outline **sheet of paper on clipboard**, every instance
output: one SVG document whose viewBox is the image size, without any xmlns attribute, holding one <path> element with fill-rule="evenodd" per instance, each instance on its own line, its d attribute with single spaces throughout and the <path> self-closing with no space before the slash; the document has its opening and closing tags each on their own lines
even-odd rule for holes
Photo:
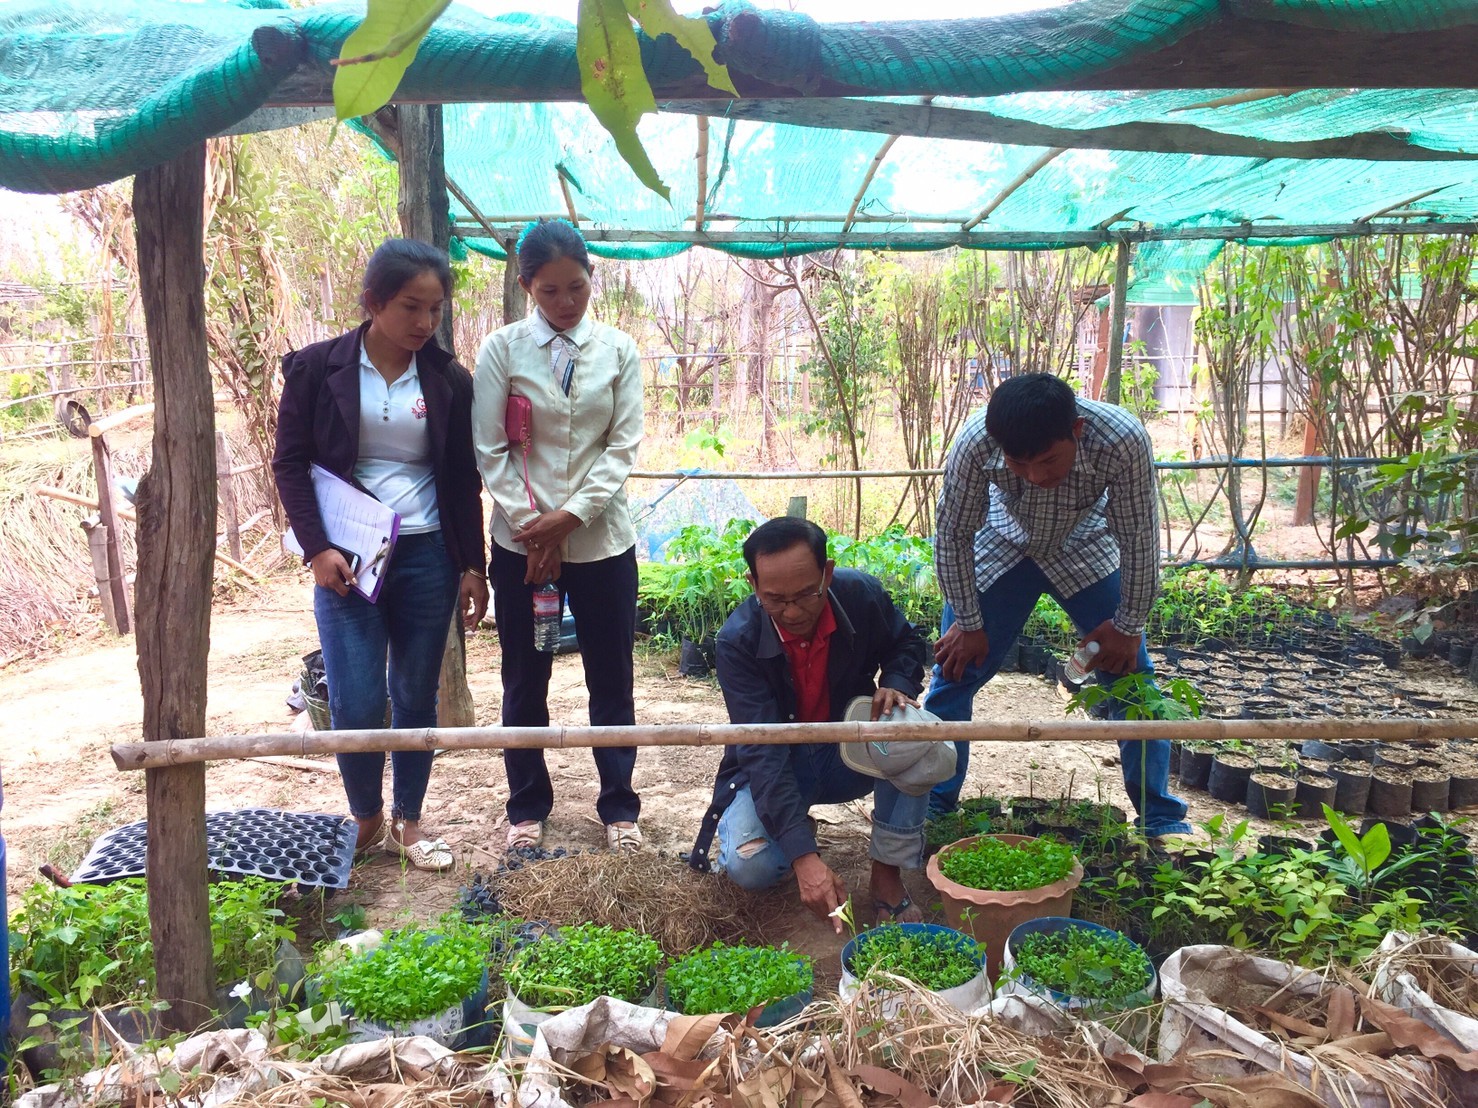
<svg viewBox="0 0 1478 1108">
<path fill-rule="evenodd" d="M 400 517 L 392 509 L 315 463 L 311 468 L 311 478 L 324 530 L 330 543 L 358 555 L 359 567 L 353 589 L 373 604 L 377 599 L 399 531 Z M 284 546 L 294 553 L 303 554 L 301 545 L 290 530 L 284 537 Z"/>
</svg>

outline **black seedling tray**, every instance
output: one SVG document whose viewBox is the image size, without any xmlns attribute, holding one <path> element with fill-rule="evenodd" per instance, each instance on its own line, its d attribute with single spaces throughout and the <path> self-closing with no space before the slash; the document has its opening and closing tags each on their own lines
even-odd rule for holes
<svg viewBox="0 0 1478 1108">
<path fill-rule="evenodd" d="M 208 869 L 214 873 L 257 877 L 335 889 L 348 887 L 357 827 L 352 819 L 334 815 L 297 813 L 260 808 L 208 813 L 206 819 Z M 72 878 L 73 883 L 105 884 L 119 879 L 145 876 L 147 821 L 139 821 L 109 831 L 98 839 Z"/>
</svg>

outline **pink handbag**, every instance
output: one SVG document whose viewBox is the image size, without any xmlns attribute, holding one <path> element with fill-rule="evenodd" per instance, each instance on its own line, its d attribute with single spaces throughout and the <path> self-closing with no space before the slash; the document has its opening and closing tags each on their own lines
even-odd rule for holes
<svg viewBox="0 0 1478 1108">
<path fill-rule="evenodd" d="M 537 511 L 537 506 L 528 477 L 528 454 L 531 447 L 533 434 L 532 421 L 532 403 L 528 398 L 515 394 L 510 394 L 505 411 L 505 431 L 510 447 L 516 446 L 521 448 L 524 481 L 530 508 Z"/>
</svg>

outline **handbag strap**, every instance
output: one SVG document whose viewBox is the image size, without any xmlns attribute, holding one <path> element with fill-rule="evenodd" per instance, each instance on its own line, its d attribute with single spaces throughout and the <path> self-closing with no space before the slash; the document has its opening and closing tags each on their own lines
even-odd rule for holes
<svg viewBox="0 0 1478 1108">
<path fill-rule="evenodd" d="M 538 510 L 536 501 L 532 492 L 528 472 L 528 461 L 529 445 L 526 440 L 522 445 L 521 455 L 522 455 L 523 478 L 529 502 L 530 509 L 536 511 Z"/>
</svg>

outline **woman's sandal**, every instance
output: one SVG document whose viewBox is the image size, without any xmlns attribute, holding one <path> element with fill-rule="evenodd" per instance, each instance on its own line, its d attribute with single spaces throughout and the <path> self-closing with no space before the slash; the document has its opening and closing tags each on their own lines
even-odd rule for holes
<svg viewBox="0 0 1478 1108">
<path fill-rule="evenodd" d="M 511 824 L 508 829 L 506 839 L 506 850 L 511 851 L 524 848 L 535 849 L 540 847 L 544 839 L 545 825 L 543 821 L 527 821 L 517 824 Z"/>
<path fill-rule="evenodd" d="M 420 839 L 413 843 L 405 843 L 400 839 L 404 829 L 404 820 L 396 820 L 391 823 L 384 840 L 387 851 L 398 855 L 416 869 L 431 872 L 440 872 L 450 868 L 455 864 L 455 857 L 449 845 L 443 840 Z"/>
<path fill-rule="evenodd" d="M 356 844 L 354 850 L 354 858 L 358 860 L 363 859 L 380 850 L 383 844 L 386 820 L 383 811 L 374 817 L 373 830 L 367 835 L 361 834 L 360 830 L 364 825 L 355 817 L 351 817 L 356 825 Z"/>
</svg>

